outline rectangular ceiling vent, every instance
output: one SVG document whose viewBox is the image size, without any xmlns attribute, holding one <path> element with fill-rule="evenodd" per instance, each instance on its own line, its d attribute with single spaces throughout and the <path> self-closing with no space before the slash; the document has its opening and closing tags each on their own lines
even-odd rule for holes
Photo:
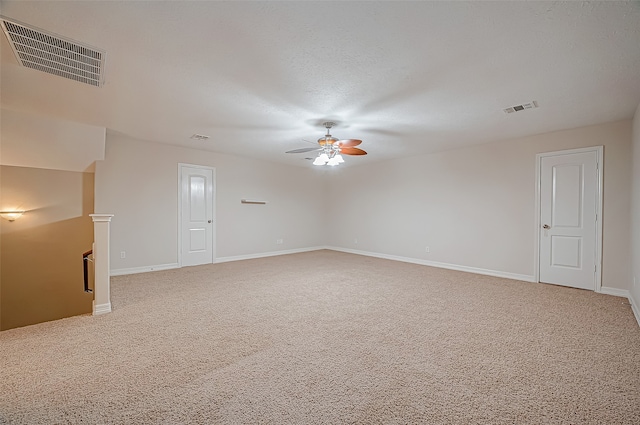
<svg viewBox="0 0 640 425">
<path fill-rule="evenodd" d="M 538 106 L 537 102 L 536 101 L 533 101 L 519 105 L 516 105 L 511 107 L 505 108 L 503 111 L 508 114 L 525 110 L 530 109 L 537 108 Z"/>
<path fill-rule="evenodd" d="M 19 63 L 23 66 L 98 87 L 103 83 L 105 52 L 77 42 L 1 17 L 0 24 L 10 44 Z"/>
</svg>

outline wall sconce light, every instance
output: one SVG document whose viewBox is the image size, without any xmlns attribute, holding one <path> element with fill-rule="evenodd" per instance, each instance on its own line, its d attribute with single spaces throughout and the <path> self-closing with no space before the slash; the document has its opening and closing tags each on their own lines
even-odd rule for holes
<svg viewBox="0 0 640 425">
<path fill-rule="evenodd" d="M 4 218 L 10 222 L 12 222 L 19 218 L 23 215 L 25 211 L 14 210 L 12 211 L 0 211 L 0 217 Z"/>
</svg>

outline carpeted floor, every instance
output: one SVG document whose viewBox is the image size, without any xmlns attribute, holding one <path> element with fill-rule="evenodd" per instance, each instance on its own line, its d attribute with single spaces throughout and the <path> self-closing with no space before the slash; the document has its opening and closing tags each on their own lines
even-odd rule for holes
<svg viewBox="0 0 640 425">
<path fill-rule="evenodd" d="M 640 330 L 626 299 L 574 289 L 502 279 L 329 251 L 306 253 L 111 278 L 113 313 L 99 317 L 83 316 L 0 332 L 0 424 L 640 424 Z"/>
</svg>

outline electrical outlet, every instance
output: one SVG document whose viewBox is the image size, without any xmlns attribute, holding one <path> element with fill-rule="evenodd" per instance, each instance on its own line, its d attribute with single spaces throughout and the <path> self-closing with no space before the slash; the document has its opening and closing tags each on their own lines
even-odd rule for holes
<svg viewBox="0 0 640 425">
<path fill-rule="evenodd" d="M 277 239 L 276 242 L 276 244 L 280 245 L 283 244 L 283 239 Z"/>
<path fill-rule="evenodd" d="M 125 259 L 126 257 L 126 253 L 125 251 L 121 251 L 120 253 L 120 257 L 121 259 Z"/>
<path fill-rule="evenodd" d="M 356 237 L 354 240 L 354 244 L 358 244 L 358 240 Z"/>
<path fill-rule="evenodd" d="M 428 246 L 425 247 L 425 252 L 428 253 L 430 253 L 430 247 Z"/>
</svg>

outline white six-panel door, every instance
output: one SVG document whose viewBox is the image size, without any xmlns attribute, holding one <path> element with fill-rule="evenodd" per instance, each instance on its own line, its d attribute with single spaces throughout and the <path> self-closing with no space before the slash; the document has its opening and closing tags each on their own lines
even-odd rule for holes
<svg viewBox="0 0 640 425">
<path fill-rule="evenodd" d="M 188 266 L 212 263 L 214 258 L 214 231 L 213 204 L 214 200 L 213 181 L 213 169 L 180 164 L 180 210 L 181 266 Z"/>
<path fill-rule="evenodd" d="M 540 162 L 540 190 L 539 281 L 541 282 L 592 290 L 596 290 L 597 254 L 597 214 L 599 198 L 598 191 L 598 150 L 591 151 L 543 156 Z"/>
</svg>

